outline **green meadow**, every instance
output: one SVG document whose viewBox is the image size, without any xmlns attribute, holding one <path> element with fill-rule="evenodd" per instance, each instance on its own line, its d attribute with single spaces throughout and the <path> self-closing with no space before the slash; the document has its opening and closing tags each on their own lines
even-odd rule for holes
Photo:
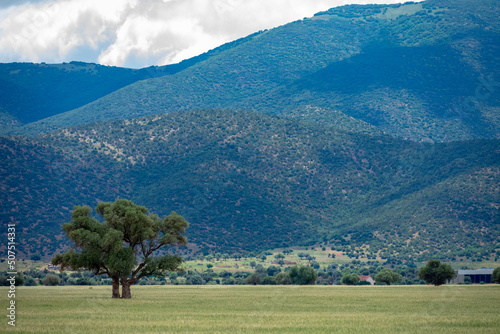
<svg viewBox="0 0 500 334">
<path fill-rule="evenodd" d="M 498 333 L 500 318 L 498 311 L 500 296 L 500 285 L 449 285 L 440 287 L 428 286 L 359 286 L 355 287 L 339 286 L 133 286 L 131 300 L 112 300 L 110 286 L 18 287 L 16 295 L 16 328 L 7 325 L 7 289 L 3 287 L 0 291 L 2 298 L 3 320 L 0 328 L 2 333 L 218 333 Z"/>
</svg>

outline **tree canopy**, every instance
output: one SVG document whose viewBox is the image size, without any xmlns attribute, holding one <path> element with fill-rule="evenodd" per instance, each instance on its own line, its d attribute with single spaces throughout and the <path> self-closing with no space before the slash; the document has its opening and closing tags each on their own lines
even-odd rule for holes
<svg viewBox="0 0 500 334">
<path fill-rule="evenodd" d="M 493 271 L 492 276 L 492 280 L 493 282 L 498 283 L 500 284 L 500 267 L 498 267 Z"/>
<path fill-rule="evenodd" d="M 353 273 L 343 276 L 341 282 L 344 284 L 349 285 L 353 285 L 357 284 L 360 280 L 359 276 L 357 274 Z"/>
<path fill-rule="evenodd" d="M 306 285 L 313 285 L 316 283 L 317 275 L 313 268 L 304 266 L 293 266 L 288 272 L 291 280 L 293 284 Z"/>
<path fill-rule="evenodd" d="M 387 268 L 385 268 L 378 272 L 376 276 L 375 277 L 375 281 L 380 282 L 387 283 L 385 284 L 390 285 L 391 283 L 395 283 L 402 280 L 402 276 L 398 273 L 396 273 L 391 270 Z"/>
<path fill-rule="evenodd" d="M 455 277 L 455 272 L 449 264 L 445 264 L 440 262 L 439 260 L 430 259 L 426 265 L 420 269 L 419 273 L 419 277 L 428 283 L 438 286 L 444 284 L 449 280 Z"/>
<path fill-rule="evenodd" d="M 184 234 L 188 224 L 184 218 L 174 212 L 162 219 L 157 215 L 149 213 L 145 207 L 137 205 L 127 199 L 118 199 L 114 202 L 102 202 L 96 207 L 96 211 L 103 221 L 102 222 L 92 217 L 92 209 L 88 206 L 74 206 L 71 222 L 63 224 L 63 229 L 68 237 L 74 242 L 74 248 L 62 254 L 56 255 L 52 260 L 53 265 L 61 265 L 61 271 L 70 266 L 73 270 L 91 270 L 97 275 L 107 274 L 112 279 L 112 298 L 120 298 L 119 286 L 122 285 L 122 298 L 131 298 L 130 287 L 143 277 L 153 275 L 159 275 L 164 276 L 166 272 L 178 270 L 183 258 L 167 253 L 161 256 L 156 256 L 156 251 L 167 245 L 178 246 L 187 245 L 187 240 Z"/>
</svg>

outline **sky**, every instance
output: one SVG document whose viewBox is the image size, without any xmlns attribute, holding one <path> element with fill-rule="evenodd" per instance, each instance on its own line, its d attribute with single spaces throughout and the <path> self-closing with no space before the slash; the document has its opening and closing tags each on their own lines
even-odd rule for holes
<svg viewBox="0 0 500 334">
<path fill-rule="evenodd" d="M 391 0 L 0 0 L 0 62 L 34 62 L 59 63 L 73 61 L 82 61 L 122 67 L 139 68 L 154 65 L 163 65 L 175 63 L 202 53 L 221 45 L 261 30 L 268 29 L 310 16 L 336 6 L 354 3 L 362 4 L 373 3 L 397 3 L 403 1 Z"/>
</svg>

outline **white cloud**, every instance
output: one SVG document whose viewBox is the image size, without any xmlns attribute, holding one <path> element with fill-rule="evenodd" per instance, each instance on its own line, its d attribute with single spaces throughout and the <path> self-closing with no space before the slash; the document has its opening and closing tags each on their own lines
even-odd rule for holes
<svg viewBox="0 0 500 334">
<path fill-rule="evenodd" d="M 401 1 L 387 0 L 317 0 L 313 1 L 295 0 L 117 0 L 34 0 L 0 10 L 0 61 L 5 62 L 17 61 L 50 62 L 58 62 L 74 60 L 95 61 L 105 64 L 120 66 L 138 67 L 156 64 L 161 65 L 179 61 L 207 51 L 221 44 L 247 35 L 259 30 L 267 29 L 293 21 L 332 7 L 349 3 L 395 3 Z M 78 57 L 79 49 L 95 49 L 94 59 L 67 59 L 67 57 Z"/>
</svg>

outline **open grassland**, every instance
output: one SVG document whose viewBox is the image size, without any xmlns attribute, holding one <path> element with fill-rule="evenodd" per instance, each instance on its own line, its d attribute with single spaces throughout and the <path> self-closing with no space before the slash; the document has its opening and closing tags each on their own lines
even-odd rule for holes
<svg viewBox="0 0 500 334">
<path fill-rule="evenodd" d="M 19 287 L 16 296 L 16 328 L 8 326 L 5 314 L 0 328 L 2 333 L 224 333 L 497 333 L 500 326 L 500 317 L 497 306 L 500 299 L 500 285 L 467 286 L 450 285 L 441 287 L 427 286 L 354 287 L 340 286 L 133 286 L 131 300 L 112 300 L 110 286 L 88 287 Z M 2 287 L 0 291 L 2 297 L 1 308 L 6 315 L 7 289 Z"/>
</svg>

